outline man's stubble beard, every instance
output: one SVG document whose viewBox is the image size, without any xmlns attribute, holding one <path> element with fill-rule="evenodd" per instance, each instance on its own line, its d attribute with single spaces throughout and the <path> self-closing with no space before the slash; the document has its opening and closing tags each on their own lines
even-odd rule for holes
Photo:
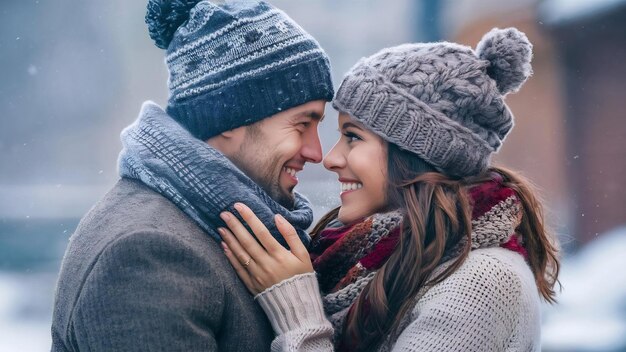
<svg viewBox="0 0 626 352">
<path fill-rule="evenodd" d="M 265 143 L 264 134 L 258 127 L 247 126 L 245 139 L 238 151 L 234 156 L 234 162 L 239 168 L 268 194 L 271 198 L 284 207 L 291 210 L 296 204 L 292 188 L 287 195 L 280 186 L 280 178 L 283 166 L 279 164 L 281 159 L 279 155 L 275 155 L 275 149 Z"/>
</svg>

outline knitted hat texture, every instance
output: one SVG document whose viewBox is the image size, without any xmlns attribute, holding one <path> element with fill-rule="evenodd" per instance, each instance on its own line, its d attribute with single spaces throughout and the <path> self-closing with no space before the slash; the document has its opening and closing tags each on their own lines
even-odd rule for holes
<svg viewBox="0 0 626 352">
<path fill-rule="evenodd" d="M 467 46 L 447 42 L 408 44 L 387 48 L 369 57 L 361 59 L 345 76 L 333 101 L 333 106 L 339 111 L 348 113 L 387 141 L 416 154 L 443 173 L 457 177 L 475 175 L 485 170 L 489 165 L 491 155 L 498 151 L 503 141 L 513 126 L 513 116 L 503 99 L 508 93 L 516 92 L 531 74 L 532 46 L 525 34 L 514 28 L 500 29 L 494 28 L 483 37 L 475 50 Z"/>
<path fill-rule="evenodd" d="M 183 0 L 149 0 L 145 19 L 151 36 L 158 48 L 166 49 L 166 63 L 169 73 L 169 95 L 167 113 L 198 138 L 205 140 L 222 132 L 253 123 L 287 109 L 315 100 L 330 101 L 334 95 L 328 57 L 317 41 L 283 12 L 264 1 L 248 0 L 211 1 Z"/>
</svg>

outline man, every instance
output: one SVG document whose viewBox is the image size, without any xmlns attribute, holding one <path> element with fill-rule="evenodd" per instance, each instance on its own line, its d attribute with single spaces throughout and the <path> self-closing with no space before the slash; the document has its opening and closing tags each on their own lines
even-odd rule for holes
<svg viewBox="0 0 626 352">
<path fill-rule="evenodd" d="M 137 121 L 122 132 L 123 150 L 119 158 L 120 181 L 82 220 L 72 237 L 65 255 L 57 287 L 52 327 L 53 351 L 268 351 L 274 334 L 262 311 L 237 277 L 220 248 L 217 227 L 224 226 L 218 215 L 238 201 L 244 201 L 271 226 L 274 213 L 280 213 L 295 226 L 304 242 L 308 240 L 305 230 L 312 222 L 312 212 L 307 200 L 292 190 L 298 182 L 297 174 L 307 162 L 320 163 L 322 155 L 317 129 L 327 103 L 333 94 L 328 58 L 317 42 L 282 12 L 263 2 L 243 1 L 216 4 L 206 1 L 162 1 L 150 0 L 146 19 L 152 37 L 158 46 L 167 50 L 170 96 L 166 112 L 152 102 L 144 103 Z M 275 227 L 269 226 L 272 233 L 283 242 Z"/>
</svg>

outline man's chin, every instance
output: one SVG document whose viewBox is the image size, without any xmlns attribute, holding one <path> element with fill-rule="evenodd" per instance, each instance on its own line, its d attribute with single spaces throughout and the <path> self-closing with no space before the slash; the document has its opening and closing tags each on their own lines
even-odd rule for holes
<svg viewBox="0 0 626 352">
<path fill-rule="evenodd" d="M 294 208 L 295 204 L 295 196 L 293 192 L 293 188 L 291 188 L 290 192 L 288 192 L 281 190 L 280 194 L 276 197 L 274 198 L 279 204 L 288 209 L 291 210 Z"/>
</svg>

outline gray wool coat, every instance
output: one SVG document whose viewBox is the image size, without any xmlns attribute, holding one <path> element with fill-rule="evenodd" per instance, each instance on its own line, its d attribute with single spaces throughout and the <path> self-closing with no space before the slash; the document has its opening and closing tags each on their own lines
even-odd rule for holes
<svg viewBox="0 0 626 352">
<path fill-rule="evenodd" d="M 171 202 L 138 181 L 122 178 L 105 197 L 95 205 L 81 221 L 70 241 L 64 258 L 56 290 L 52 327 L 52 351 L 268 351 L 274 334 L 264 313 L 238 278 L 217 242 L 209 236 Z"/>
</svg>

